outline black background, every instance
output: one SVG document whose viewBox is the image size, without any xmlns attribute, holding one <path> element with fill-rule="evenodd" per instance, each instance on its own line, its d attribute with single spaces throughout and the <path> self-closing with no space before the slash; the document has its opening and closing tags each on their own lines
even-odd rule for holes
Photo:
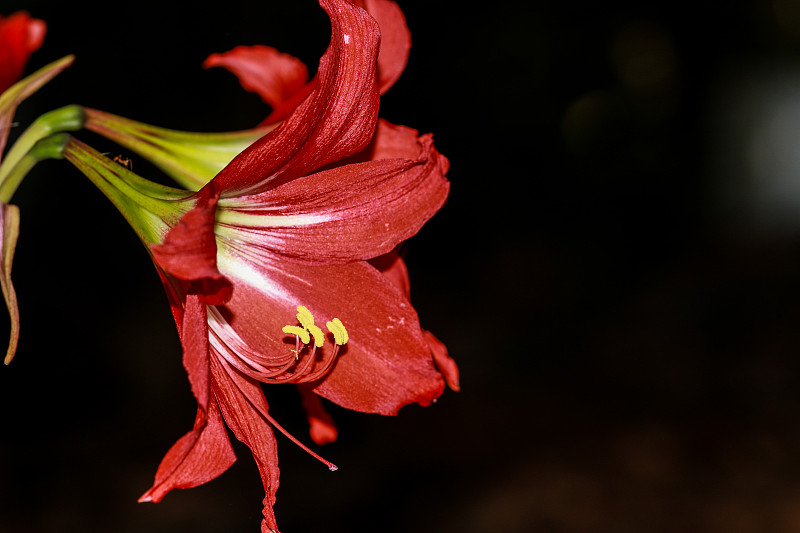
<svg viewBox="0 0 800 533">
<path fill-rule="evenodd" d="M 432 408 L 407 407 L 394 419 L 333 409 L 341 439 L 321 452 L 341 468 L 334 475 L 279 435 L 282 475 L 276 511 L 282 531 L 375 532 L 790 532 L 800 530 L 800 298 L 800 234 L 791 202 L 757 204 L 757 162 L 779 165 L 796 150 L 792 114 L 780 106 L 800 94 L 800 10 L 790 0 L 705 2 L 549 2 L 401 2 L 412 33 L 412 52 L 406 73 L 382 100 L 381 116 L 435 135 L 437 148 L 451 159 L 452 192 L 447 205 L 407 246 L 413 299 L 425 326 L 446 342 L 461 368 L 463 393 L 446 392 Z M 180 361 L 180 347 L 158 277 L 132 230 L 97 190 L 66 162 L 50 161 L 37 167 L 17 193 L 23 223 L 13 271 L 22 319 L 21 344 L 13 364 L 0 370 L 0 532 L 258 531 L 263 495 L 258 473 L 246 449 L 237 445 L 238 462 L 229 472 L 203 487 L 170 493 L 161 504 L 137 504 L 164 453 L 192 424 L 195 406 Z M 28 72 L 71 52 L 76 63 L 21 107 L 16 118 L 23 126 L 47 110 L 77 102 L 160 126 L 204 132 L 255 126 L 269 110 L 223 69 L 201 70 L 205 56 L 243 44 L 269 44 L 314 66 L 330 37 L 326 16 L 312 0 L 178 7 L 166 2 L 108 3 L 98 10 L 72 3 L 1 1 L 2 13 L 25 9 L 48 22 L 46 43 L 31 59 Z M 294 389 L 271 386 L 266 392 L 274 416 L 299 437 L 307 430 Z M 86 131 L 76 136 L 103 151 L 131 158 L 134 170 L 151 179 L 162 179 L 144 161 Z M 783 119 L 782 137 L 759 136 L 772 121 Z"/>
</svg>

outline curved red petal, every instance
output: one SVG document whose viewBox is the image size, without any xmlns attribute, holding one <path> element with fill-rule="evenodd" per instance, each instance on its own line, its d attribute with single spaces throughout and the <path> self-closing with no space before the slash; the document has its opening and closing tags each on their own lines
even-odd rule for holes
<svg viewBox="0 0 800 533">
<path fill-rule="evenodd" d="M 159 502 L 171 489 L 195 487 L 210 481 L 223 473 L 234 463 L 236 459 L 216 403 L 212 403 L 207 413 L 198 408 L 194 428 L 175 443 L 166 454 L 157 471 L 153 487 L 140 497 L 139 502 Z"/>
<path fill-rule="evenodd" d="M 225 68 L 237 76 L 243 88 L 259 95 L 265 103 L 271 106 L 272 112 L 261 124 L 268 124 L 277 122 L 286 117 L 309 93 L 314 85 L 308 81 L 308 69 L 299 59 L 267 46 L 258 45 L 254 46 L 240 46 L 224 53 L 211 54 L 203 64 L 204 69 L 217 66 Z"/>
<path fill-rule="evenodd" d="M 21 77 L 30 55 L 42 45 L 46 31 L 46 25 L 44 21 L 32 18 L 25 12 L 17 12 L 5 18 L 0 17 L 0 94 L 13 84 Z"/>
<path fill-rule="evenodd" d="M 447 159 L 436 152 L 429 137 L 420 138 L 418 149 L 422 152 L 416 160 L 390 159 L 340 166 L 292 181 L 258 195 L 220 200 L 221 213 L 218 220 L 218 233 L 221 239 L 238 242 L 247 241 L 249 245 L 301 262 L 312 264 L 327 264 L 369 259 L 392 250 L 396 245 L 417 233 L 424 223 L 438 211 L 445 201 L 449 190 L 449 183 L 446 179 Z M 233 216 L 227 217 L 223 211 L 231 211 Z"/>
<path fill-rule="evenodd" d="M 350 339 L 342 348 L 332 370 L 319 382 L 314 383 L 314 391 L 342 406 L 357 411 L 394 414 L 404 405 L 411 403 L 429 404 L 443 391 L 444 381 L 434 366 L 415 311 L 403 294 L 375 269 L 364 261 L 340 265 L 312 266 L 281 261 L 252 261 L 252 256 L 243 251 L 241 255 L 226 251 L 227 259 L 220 262 L 220 269 L 236 284 L 232 299 L 219 311 L 227 320 L 229 328 L 211 324 L 212 332 L 243 358 L 249 357 L 238 346 L 267 355 L 291 351 L 295 344 L 289 344 L 281 330 L 282 326 L 295 323 L 295 307 L 304 304 L 321 323 L 338 317 L 347 329 Z M 331 345 L 327 342 L 320 350 L 331 350 Z"/>
<path fill-rule="evenodd" d="M 240 154 L 211 181 L 226 196 L 259 192 L 309 173 L 325 165 L 339 160 L 363 149 L 370 141 L 375 128 L 379 103 L 376 75 L 377 54 L 380 37 L 377 24 L 367 13 L 344 0 L 319 0 L 330 16 L 332 29 L 331 44 L 321 59 L 316 82 L 308 98 L 278 127 L 254 143 Z"/>
<path fill-rule="evenodd" d="M 378 60 L 378 76 L 380 93 L 383 94 L 395 83 L 402 73 L 407 63 L 411 43 L 410 32 L 407 26 L 406 20 L 399 6 L 391 0 L 355 0 L 355 4 L 365 9 L 378 23 L 381 33 L 381 45 Z"/>
</svg>

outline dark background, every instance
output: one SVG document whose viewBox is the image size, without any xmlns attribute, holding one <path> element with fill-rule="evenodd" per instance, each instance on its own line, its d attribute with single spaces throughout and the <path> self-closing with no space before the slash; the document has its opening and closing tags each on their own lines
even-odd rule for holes
<svg viewBox="0 0 800 533">
<path fill-rule="evenodd" d="M 341 439 L 321 452 L 341 468 L 334 475 L 279 435 L 282 475 L 276 512 L 283 531 L 488 533 L 655 532 L 800 532 L 800 525 L 800 141 L 800 3 L 788 0 L 703 2 L 492 2 L 484 3 L 400 1 L 412 32 L 413 46 L 407 72 L 382 100 L 382 117 L 435 135 L 437 147 L 451 159 L 452 192 L 448 204 L 407 246 L 414 302 L 425 326 L 446 342 L 461 368 L 463 393 L 447 391 L 432 408 L 407 407 L 394 419 L 333 409 Z M 14 197 L 23 216 L 13 273 L 22 315 L 21 343 L 13 364 L 0 370 L 0 532 L 257 532 L 263 495 L 258 473 L 246 449 L 237 445 L 238 462 L 229 472 L 203 487 L 170 493 L 161 504 L 137 504 L 168 447 L 192 425 L 195 406 L 180 361 L 179 343 L 157 275 L 132 231 L 99 192 L 66 162 L 39 165 Z M 32 58 L 28 72 L 70 52 L 77 62 L 20 108 L 17 119 L 23 126 L 48 109 L 75 102 L 166 127 L 209 132 L 253 127 L 268 109 L 225 71 L 199 68 L 206 56 L 242 44 L 268 44 L 299 57 L 313 68 L 328 43 L 329 22 L 313 0 L 249 3 L 230 0 L 211 9 L 160 2 L 108 3 L 98 10 L 67 2 L 0 0 L 2 14 L 24 9 L 49 22 L 46 43 Z M 274 417 L 307 442 L 304 418 L 292 387 L 266 389 Z M 86 131 L 76 136 L 105 152 L 132 158 L 134 171 L 161 180 L 144 161 Z"/>
</svg>

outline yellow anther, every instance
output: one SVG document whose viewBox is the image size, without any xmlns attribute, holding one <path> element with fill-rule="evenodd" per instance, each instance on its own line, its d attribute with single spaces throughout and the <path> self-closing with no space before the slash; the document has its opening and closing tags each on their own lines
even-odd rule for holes
<svg viewBox="0 0 800 533">
<path fill-rule="evenodd" d="M 310 333 L 313 338 L 316 347 L 322 347 L 325 339 L 323 331 L 315 325 L 311 324 L 311 325 L 306 326 L 307 331 Z"/>
<path fill-rule="evenodd" d="M 282 328 L 283 333 L 291 334 L 295 335 L 299 337 L 303 344 L 309 344 L 310 340 L 309 332 L 305 329 L 297 326 L 293 326 L 287 325 Z M 315 336 L 315 344 L 319 345 L 317 342 Z"/>
<path fill-rule="evenodd" d="M 297 319 L 305 329 L 310 329 L 311 326 L 314 326 L 314 319 L 312 314 L 308 310 L 305 306 L 297 306 Z"/>
<path fill-rule="evenodd" d="M 345 328 L 341 321 L 337 318 L 334 318 L 333 320 L 326 323 L 327 328 L 334 336 L 334 340 L 337 345 L 343 345 L 347 343 L 349 339 L 349 337 Z"/>
</svg>

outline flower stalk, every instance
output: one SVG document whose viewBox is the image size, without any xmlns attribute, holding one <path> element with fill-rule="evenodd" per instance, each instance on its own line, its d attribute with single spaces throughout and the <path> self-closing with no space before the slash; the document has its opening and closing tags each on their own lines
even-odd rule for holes
<svg viewBox="0 0 800 533">
<path fill-rule="evenodd" d="M 0 201 L 8 203 L 23 179 L 34 165 L 43 158 L 49 158 L 56 153 L 42 147 L 35 153 L 31 153 L 36 143 L 45 138 L 56 133 L 68 131 L 76 131 L 83 128 L 85 121 L 85 114 L 82 107 L 71 105 L 44 114 L 37 118 L 20 136 L 8 152 L 0 169 Z"/>
</svg>

